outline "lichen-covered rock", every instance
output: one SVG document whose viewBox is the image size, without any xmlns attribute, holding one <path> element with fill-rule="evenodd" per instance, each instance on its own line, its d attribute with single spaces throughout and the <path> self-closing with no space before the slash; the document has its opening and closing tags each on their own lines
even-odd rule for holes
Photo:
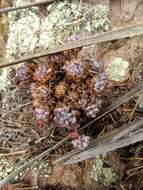
<svg viewBox="0 0 143 190">
<path fill-rule="evenodd" d="M 27 172 L 33 171 L 33 168 L 36 169 L 39 176 L 46 176 L 46 177 L 50 175 L 52 171 L 52 168 L 49 162 L 47 161 L 49 160 L 40 160 L 37 162 L 35 162 L 32 166 L 27 168 L 26 171 L 19 173 L 13 180 L 12 178 L 12 182 L 17 182 L 20 177 L 26 175 L 24 174 L 28 174 Z M 0 161 L 0 180 L 1 180 L 5 177 L 13 172 L 17 172 L 18 168 L 19 170 L 20 165 L 16 165 L 18 164 L 14 161 L 10 160 L 6 158 L 2 158 Z"/>
<path fill-rule="evenodd" d="M 103 5 L 86 4 L 77 0 L 70 1 L 64 0 L 66 1 L 62 1 L 54 2 L 46 7 L 45 8 L 45 15 L 40 16 L 38 7 L 31 7 L 33 8 L 13 12 L 8 14 L 9 28 L 8 39 L 6 49 L 6 60 L 9 61 L 34 52 L 39 49 L 44 49 L 53 47 L 53 46 L 65 43 L 65 38 L 67 37 L 71 41 L 75 40 L 77 36 L 85 37 L 85 35 L 108 30 L 109 21 L 108 17 L 109 9 L 107 6 Z M 29 0 L 21 1 L 23 0 L 13 0 L 13 6 L 20 6 L 24 5 L 29 4 Z M 38 2 L 41 0 L 34 0 L 31 2 Z"/>
<path fill-rule="evenodd" d="M 6 47 L 6 61 L 9 61 L 15 59 L 13 58 L 18 58 L 24 54 L 31 53 L 29 52 L 34 52 L 35 47 L 38 42 L 38 38 L 37 33 L 39 32 L 40 28 L 40 19 L 36 13 L 35 9 L 33 8 L 29 10 L 24 10 L 13 12 L 8 14 L 9 22 L 9 28 L 8 39 Z M 19 1 L 22 2 L 24 1 Z"/>
</svg>

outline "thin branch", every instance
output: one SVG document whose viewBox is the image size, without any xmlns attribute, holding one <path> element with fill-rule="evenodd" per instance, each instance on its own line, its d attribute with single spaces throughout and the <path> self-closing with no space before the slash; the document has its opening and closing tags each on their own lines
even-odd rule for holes
<svg viewBox="0 0 143 190">
<path fill-rule="evenodd" d="M 93 35 L 84 39 L 79 40 L 67 43 L 67 44 L 57 46 L 51 49 L 45 51 L 41 53 L 33 55 L 34 56 L 25 57 L 19 60 L 11 61 L 13 62 L 5 63 L 0 65 L 0 69 L 25 62 L 33 59 L 37 59 L 48 55 L 58 53 L 67 50 L 78 48 L 90 45 L 99 43 L 104 42 L 115 40 L 117 40 L 125 38 L 132 37 L 136 36 L 143 35 L 143 24 L 139 25 L 138 25 L 121 28 L 120 29 Z"/>
<path fill-rule="evenodd" d="M 24 154 L 28 151 L 26 150 L 20 150 L 18 151 L 12 152 L 3 154 L 1 153 L 0 152 L 0 157 L 6 157 L 19 155 Z"/>
<path fill-rule="evenodd" d="M 12 173 L 5 178 L 1 181 L 0 182 L 0 188 L 7 184 L 8 183 L 15 177 L 20 173 L 24 171 L 27 168 L 31 166 L 34 162 L 39 160 L 46 156 L 48 156 L 52 151 L 57 149 L 68 141 L 69 139 L 70 138 L 66 137 L 65 138 L 53 146 L 37 156 L 22 166 L 15 172 Z M 108 114 L 119 106 L 121 105 L 130 99 L 138 93 L 142 92 L 143 90 L 143 83 L 140 84 L 125 95 L 118 100 L 117 101 L 117 102 L 112 104 L 108 107 L 106 108 L 104 112 L 95 119 L 88 124 L 82 127 L 81 127 L 80 131 L 81 131 L 86 128 L 90 126 L 91 124 L 95 123 L 95 122 L 103 117 Z"/>
<path fill-rule="evenodd" d="M 46 5 L 48 5 L 56 1 L 57 0 L 46 0 L 44 1 L 43 1 L 35 3 L 28 4 L 23 6 L 13 7 L 4 8 L 0 9 L 0 14 L 11 12 L 19 10 L 26 9 L 37 6 Z"/>
</svg>

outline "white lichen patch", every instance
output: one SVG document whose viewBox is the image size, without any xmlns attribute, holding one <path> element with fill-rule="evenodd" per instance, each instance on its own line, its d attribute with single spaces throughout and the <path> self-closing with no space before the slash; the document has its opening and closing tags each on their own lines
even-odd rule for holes
<svg viewBox="0 0 143 190">
<path fill-rule="evenodd" d="M 128 79 L 129 75 L 129 62 L 120 57 L 116 57 L 112 62 L 107 65 L 106 72 L 108 79 L 108 80 L 116 82 L 123 82 Z"/>
<path fill-rule="evenodd" d="M 39 32 L 40 28 L 40 19 L 36 13 L 36 9 L 32 8 L 32 9 L 18 11 L 16 12 L 9 13 L 8 17 L 9 21 L 9 31 L 7 44 L 6 49 L 6 61 L 10 61 L 15 58 L 18 58 L 24 54 L 28 54 L 31 52 L 33 52 L 38 42 L 38 37 L 37 33 Z M 16 6 L 20 5 L 19 4 L 18 2 L 22 2 L 20 0 L 19 1 L 15 1 Z"/>
<path fill-rule="evenodd" d="M 39 44 L 39 46 L 44 46 L 49 47 L 49 44 L 53 46 L 58 42 L 59 43 L 64 43 L 64 37 L 71 34 L 77 34 L 77 35 L 85 37 L 86 35 L 98 32 L 102 32 L 108 30 L 108 26 L 109 22 L 108 17 L 109 10 L 107 6 L 103 5 L 96 5 L 85 4 L 76 0 L 69 3 L 69 1 L 57 2 L 52 4 L 47 7 L 47 13 L 48 13 L 47 17 L 43 19 L 42 23 L 40 39 Z"/>
<path fill-rule="evenodd" d="M 17 170 L 16 169 L 15 167 L 14 169 L 14 163 L 9 161 L 9 160 L 5 158 L 1 158 L 0 161 L 0 180 L 1 180 L 12 172 Z M 18 178 L 17 177 L 13 180 L 17 180 Z"/>
<path fill-rule="evenodd" d="M 92 167 L 91 176 L 92 179 L 96 182 L 103 183 L 104 186 L 109 186 L 116 182 L 116 181 L 118 178 L 118 176 L 116 172 L 111 169 L 113 168 L 108 167 L 104 167 L 104 160 L 99 157 L 101 156 L 97 157 L 96 157 L 95 161 Z"/>
<path fill-rule="evenodd" d="M 0 75 L 0 92 L 3 91 L 5 91 L 6 88 L 9 83 L 8 76 L 8 71 L 9 70 L 6 69 L 2 70 L 2 71 Z"/>
</svg>

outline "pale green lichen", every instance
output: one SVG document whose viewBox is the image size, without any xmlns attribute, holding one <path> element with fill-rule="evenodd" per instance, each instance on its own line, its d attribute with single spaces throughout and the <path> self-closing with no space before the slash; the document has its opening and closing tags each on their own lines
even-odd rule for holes
<svg viewBox="0 0 143 190">
<path fill-rule="evenodd" d="M 118 176 L 116 172 L 111 169 L 113 168 L 108 167 L 104 167 L 104 163 L 103 158 L 102 160 L 100 156 L 98 157 L 96 157 L 95 162 L 92 167 L 91 176 L 92 179 L 96 182 L 103 183 L 104 186 L 109 186 L 116 182 L 116 181 L 118 178 Z"/>
<path fill-rule="evenodd" d="M 50 175 L 52 171 L 52 167 L 51 166 L 47 160 L 41 160 L 37 165 L 37 166 L 39 173 L 40 176 L 46 176 L 46 177 Z"/>
<path fill-rule="evenodd" d="M 8 76 L 8 71 L 9 70 L 6 69 L 2 70 L 2 71 L 0 75 L 0 92 L 3 91 L 5 91 L 6 88 L 9 83 Z"/>
<path fill-rule="evenodd" d="M 8 175 L 13 171 L 14 171 L 13 162 L 11 162 L 7 159 L 5 158 L 1 158 L 0 161 L 0 180 L 1 180 Z"/>
<path fill-rule="evenodd" d="M 13 172 L 17 172 L 17 171 L 21 165 L 21 164 L 18 165 L 10 160 L 6 158 L 1 158 L 0 161 L 0 180 L 1 180 Z M 46 176 L 46 177 L 50 175 L 52 171 L 52 168 L 48 161 L 49 160 L 41 160 L 37 162 L 36 162 L 30 167 L 27 168 L 26 171 L 29 172 L 33 170 L 33 168 L 36 169 L 37 172 L 39 176 Z M 24 171 L 18 174 L 13 180 L 16 181 L 20 178 L 19 177 L 23 175 L 25 171 L 24 169 Z"/>
<path fill-rule="evenodd" d="M 117 82 L 122 82 L 126 80 L 128 78 L 129 74 L 128 70 L 129 66 L 129 62 L 120 57 L 116 57 L 110 64 L 109 63 L 106 69 L 106 73 L 109 80 Z"/>
<path fill-rule="evenodd" d="M 104 186 L 109 186 L 113 183 L 115 183 L 118 178 L 117 173 L 116 173 L 110 168 L 103 168 L 102 172 L 104 173 L 102 173 L 104 177 L 103 178 L 103 182 Z"/>
</svg>

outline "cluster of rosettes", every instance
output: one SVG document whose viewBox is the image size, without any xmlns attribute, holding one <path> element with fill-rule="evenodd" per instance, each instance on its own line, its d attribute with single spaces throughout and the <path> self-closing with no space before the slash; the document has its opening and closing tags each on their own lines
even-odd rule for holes
<svg viewBox="0 0 143 190">
<path fill-rule="evenodd" d="M 65 128 L 65 131 L 69 131 L 69 136 L 72 140 L 73 147 L 81 148 L 87 146 L 89 142 L 89 137 L 82 135 L 81 137 L 78 132 L 78 129 L 82 123 L 82 118 L 95 118 L 100 111 L 101 105 L 102 104 L 101 97 L 105 90 L 107 84 L 107 80 L 106 76 L 99 67 L 99 63 L 97 67 L 96 66 L 96 74 L 90 73 L 91 68 L 90 67 L 91 63 L 89 61 L 85 61 L 81 59 L 77 55 L 77 49 L 75 57 L 75 51 L 70 50 L 68 56 L 68 52 L 63 53 L 47 57 L 42 60 L 40 59 L 35 62 L 31 63 L 26 63 L 20 67 L 11 71 L 11 81 L 18 86 L 23 86 L 22 84 L 27 85 L 30 93 L 33 100 L 33 112 L 36 122 L 36 126 L 42 128 L 47 125 L 50 125 L 50 123 L 54 123 L 57 128 Z M 98 67 L 100 71 L 97 71 Z"/>
</svg>

